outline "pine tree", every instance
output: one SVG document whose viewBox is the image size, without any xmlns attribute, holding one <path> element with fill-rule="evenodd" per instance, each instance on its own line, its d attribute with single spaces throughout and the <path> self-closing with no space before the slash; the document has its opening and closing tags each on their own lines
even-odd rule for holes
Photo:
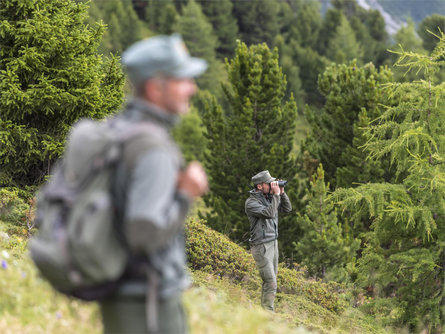
<svg viewBox="0 0 445 334">
<path fill-rule="evenodd" d="M 346 146 L 341 154 L 340 160 L 345 162 L 345 166 L 337 167 L 335 177 L 337 187 L 342 187 L 347 188 L 370 182 L 379 182 L 390 181 L 392 175 L 389 160 L 387 159 L 380 159 L 376 160 L 370 159 L 366 159 L 370 152 L 366 152 L 363 148 L 367 141 L 367 137 L 365 135 L 365 128 L 370 126 L 372 120 L 368 115 L 365 109 L 358 114 L 357 120 L 353 124 L 353 138 L 351 146 Z"/>
<path fill-rule="evenodd" d="M 149 35 L 149 31 L 138 17 L 132 5 L 132 1 L 120 0 L 108 0 L 95 2 L 90 15 L 99 15 L 98 17 L 94 17 L 95 21 L 101 19 L 107 26 L 103 42 L 101 45 L 100 50 L 104 53 L 121 53 L 129 46 L 135 42 Z"/>
<path fill-rule="evenodd" d="M 208 1 L 201 1 L 200 2 L 204 13 L 209 21 L 213 25 L 213 30 L 217 36 L 218 40 L 218 44 L 216 50 L 218 59 L 230 58 L 233 57 L 234 51 L 236 47 L 236 42 L 238 30 L 237 22 L 232 13 L 233 4 L 230 0 Z"/>
<path fill-rule="evenodd" d="M 245 243 L 249 237 L 249 227 L 244 211 L 244 203 L 247 198 L 252 176 L 262 170 L 268 169 L 272 175 L 291 181 L 287 191 L 292 200 L 296 185 L 294 178 L 296 171 L 294 160 L 291 155 L 297 114 L 295 102 L 291 99 L 285 102 L 286 81 L 279 66 L 277 50 L 271 51 L 265 44 L 248 47 L 243 43 L 239 42 L 235 57 L 226 65 L 229 77 L 229 84 L 224 85 L 224 94 L 230 108 L 224 111 L 214 98 L 206 100 L 206 110 L 202 116 L 208 142 L 208 153 L 204 162 L 210 178 L 211 191 L 204 199 L 211 212 L 204 215 L 211 227 L 228 235 L 234 240 Z M 291 234 L 286 232 L 286 221 L 280 217 L 280 233 L 284 237 L 294 238 Z M 288 226 L 295 227 L 295 222 L 289 221 Z"/>
<path fill-rule="evenodd" d="M 317 42 L 317 46 L 316 51 L 321 55 L 326 55 L 327 50 L 328 48 L 329 42 L 333 37 L 336 31 L 336 28 L 340 25 L 341 19 L 343 15 L 340 10 L 334 8 L 330 8 L 326 12 L 320 29 L 319 38 Z"/>
<path fill-rule="evenodd" d="M 172 34 L 174 31 L 173 27 L 174 27 L 179 17 L 179 15 L 174 4 L 172 0 L 156 1 L 158 0 L 149 0 L 146 9 L 146 14 L 145 16 L 150 30 L 160 34 Z"/>
<path fill-rule="evenodd" d="M 322 22 L 320 11 L 320 4 L 317 2 L 312 1 L 308 2 L 304 2 L 300 7 L 294 24 L 298 32 L 299 38 L 297 39 L 301 47 L 306 47 L 315 48 L 318 39 L 318 35 L 321 28 Z"/>
<path fill-rule="evenodd" d="M 0 174 L 0 186 L 22 186 L 39 184 L 48 173 L 52 164 L 62 152 L 66 135 L 71 125 L 82 117 L 101 118 L 115 111 L 123 101 L 123 76 L 117 59 L 113 58 L 104 62 L 97 50 L 104 29 L 103 25 L 86 26 L 87 5 L 69 0 L 52 1 L 48 0 L 23 1 L 19 0 L 5 0 L 0 2 L 0 111 L 0 159 L 2 163 Z"/>
<path fill-rule="evenodd" d="M 316 51 L 310 47 L 304 48 L 299 45 L 297 41 L 292 41 L 288 44 L 291 49 L 293 63 L 298 64 L 299 66 L 299 76 L 305 92 L 305 102 L 312 106 L 318 107 L 322 106 L 324 99 L 319 90 L 317 85 L 317 81 L 321 72 L 322 74 L 330 62 L 326 57 L 322 56 Z"/>
<path fill-rule="evenodd" d="M 305 114 L 311 129 L 310 133 L 302 147 L 303 153 L 306 149 L 311 156 L 319 160 L 323 165 L 326 175 L 326 179 L 334 188 L 336 184 L 335 176 L 337 168 L 350 165 L 350 156 L 341 154 L 353 144 L 354 134 L 353 129 L 360 113 L 365 110 L 368 116 L 372 120 L 379 116 L 380 112 L 379 105 L 385 101 L 386 97 L 383 92 L 381 85 L 389 82 L 392 78 L 391 72 L 386 68 L 377 69 L 371 64 L 360 67 L 353 61 L 347 64 L 329 66 L 318 81 L 319 89 L 326 99 L 325 107 L 319 111 L 313 108 L 305 108 Z"/>
<path fill-rule="evenodd" d="M 207 89 L 218 96 L 220 95 L 220 87 L 218 79 L 223 77 L 223 69 L 222 65 L 216 58 L 216 53 L 217 39 L 214 33 L 211 25 L 203 13 L 200 5 L 193 0 L 190 0 L 187 5 L 183 9 L 182 14 L 176 23 L 174 30 L 181 34 L 190 52 L 193 56 L 203 58 L 209 63 L 209 67 L 205 73 L 196 81 L 201 89 Z"/>
<path fill-rule="evenodd" d="M 356 253 L 360 245 L 360 240 L 353 238 L 350 229 L 346 228 L 337 218 L 338 213 L 332 202 L 326 201 L 329 189 L 329 185 L 324 182 L 324 172 L 321 163 L 312 177 L 310 188 L 306 190 L 307 204 L 303 214 L 298 216 L 297 222 L 303 233 L 298 237 L 299 241 L 294 243 L 297 254 L 297 260 L 307 267 L 311 275 L 320 278 L 328 278 L 331 280 L 346 280 L 348 276 L 346 270 L 347 265 L 353 261 Z"/>
<path fill-rule="evenodd" d="M 195 160 L 200 161 L 204 161 L 204 154 L 206 146 L 202 121 L 196 108 L 192 106 L 190 112 L 182 118 L 181 122 L 173 129 L 173 136 L 178 143 L 185 159 L 188 162 Z"/>
<path fill-rule="evenodd" d="M 331 198 L 341 206 L 343 212 L 350 213 L 350 219 L 361 219 L 366 215 L 371 223 L 371 229 L 366 235 L 366 247 L 359 262 L 360 282 L 363 286 L 371 287 L 378 298 L 374 300 L 374 311 L 388 315 L 387 320 L 409 325 L 409 330 L 415 332 L 426 331 L 430 333 L 441 333 L 445 324 L 445 316 L 443 306 L 445 302 L 445 184 L 444 159 L 445 155 L 444 114 L 445 105 L 443 84 L 435 85 L 430 80 L 442 64 L 445 54 L 445 37 L 442 33 L 439 44 L 430 55 L 411 52 L 401 52 L 398 64 L 420 71 L 425 75 L 426 80 L 389 85 L 387 94 L 391 94 L 397 102 L 393 106 L 389 106 L 376 122 L 368 127 L 366 133 L 369 139 L 366 145 L 371 157 L 378 159 L 388 154 L 396 171 L 397 178 L 391 183 L 371 183 L 352 189 L 338 189 Z"/>
<path fill-rule="evenodd" d="M 440 36 L 440 33 L 445 31 L 445 15 L 434 14 L 428 17 L 427 17 L 420 22 L 417 30 L 418 34 L 423 41 L 423 46 L 427 51 L 431 52 L 435 47 L 438 41 L 438 36 Z"/>
<path fill-rule="evenodd" d="M 316 83 L 319 73 L 322 73 L 328 64 L 328 60 L 318 54 L 315 50 L 322 21 L 319 11 L 319 4 L 314 1 L 305 1 L 295 0 L 281 3 L 279 15 L 282 23 L 281 33 L 275 38 L 274 45 L 279 48 L 282 67 L 288 81 L 288 93 L 293 93 L 298 105 L 301 111 L 306 103 L 313 104 L 321 104 L 322 97 L 319 93 L 318 88 Z"/>
<path fill-rule="evenodd" d="M 298 107 L 302 109 L 305 103 L 305 92 L 303 88 L 302 82 L 300 78 L 300 69 L 298 65 L 296 65 L 293 59 L 292 47 L 285 43 L 285 41 L 282 35 L 278 35 L 275 41 L 275 44 L 278 50 L 280 57 L 280 64 L 286 77 L 288 81 L 286 95 L 286 99 L 293 95 L 296 101 Z"/>
<path fill-rule="evenodd" d="M 280 6 L 277 0 L 249 1 L 232 1 L 233 5 L 234 5 L 233 12 L 238 22 L 239 31 L 242 41 L 249 45 L 265 43 L 270 47 L 272 47 L 274 39 L 280 30 L 280 22 L 278 22 L 278 14 Z"/>
<path fill-rule="evenodd" d="M 335 33 L 332 38 L 329 42 L 326 52 L 326 56 L 333 61 L 340 64 L 356 59 L 359 64 L 362 62 L 363 54 L 363 50 L 360 44 L 356 40 L 355 34 L 350 25 L 348 20 L 343 16 L 341 16 L 340 23 L 336 29 Z"/>
</svg>

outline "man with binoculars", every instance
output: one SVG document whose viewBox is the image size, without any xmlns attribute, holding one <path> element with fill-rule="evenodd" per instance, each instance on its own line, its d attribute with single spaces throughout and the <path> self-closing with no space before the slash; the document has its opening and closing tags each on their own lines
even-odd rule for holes
<svg viewBox="0 0 445 334">
<path fill-rule="evenodd" d="M 256 262 L 261 277 L 263 281 L 262 290 L 261 303 L 263 308 L 270 311 L 274 311 L 274 301 L 277 287 L 278 247 L 278 212 L 288 213 L 293 209 L 284 188 L 288 181 L 277 180 L 271 176 L 269 172 L 265 170 L 253 176 L 252 181 L 254 187 L 245 203 L 245 211 L 250 223 L 250 238 L 251 252 Z"/>
</svg>

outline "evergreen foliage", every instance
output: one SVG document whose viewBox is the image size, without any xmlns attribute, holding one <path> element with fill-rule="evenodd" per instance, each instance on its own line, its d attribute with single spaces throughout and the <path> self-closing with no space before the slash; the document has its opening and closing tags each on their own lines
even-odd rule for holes
<svg viewBox="0 0 445 334">
<path fill-rule="evenodd" d="M 129 46 L 135 42 L 149 35 L 148 30 L 143 23 L 138 17 L 132 5 L 132 1 L 120 0 L 107 0 L 105 1 L 93 1 L 90 11 L 90 15 L 94 21 L 101 20 L 107 25 L 107 29 L 104 34 L 102 42 L 99 48 L 100 52 L 107 54 L 111 52 L 120 54 Z"/>
<path fill-rule="evenodd" d="M 183 117 L 181 121 L 173 130 L 173 136 L 180 147 L 186 161 L 189 162 L 194 160 L 203 161 L 204 159 L 204 154 L 206 146 L 206 140 L 204 136 L 204 131 L 201 119 L 196 108 L 192 107 L 189 113 Z"/>
<path fill-rule="evenodd" d="M 196 80 L 201 89 L 206 89 L 219 96 L 220 94 L 220 87 L 219 80 L 224 80 L 223 67 L 221 63 L 216 58 L 217 37 L 215 35 L 211 24 L 203 13 L 200 5 L 195 0 L 191 0 L 183 7 L 181 16 L 178 19 L 173 30 L 181 34 L 190 52 L 193 56 L 202 58 L 208 61 L 209 67 L 205 73 Z"/>
<path fill-rule="evenodd" d="M 437 14 L 434 14 L 428 17 L 427 17 L 420 22 L 417 30 L 418 34 L 423 41 L 423 48 L 430 52 L 436 47 L 440 33 L 445 31 L 445 16 Z"/>
<path fill-rule="evenodd" d="M 326 52 L 326 56 L 333 61 L 339 64 L 345 63 L 350 61 L 356 59 L 358 64 L 360 64 L 362 60 L 363 56 L 363 50 L 361 46 L 357 41 L 354 32 L 345 16 L 341 15 L 340 18 L 340 22 L 334 34 L 330 40 L 329 39 L 328 46 Z"/>
<path fill-rule="evenodd" d="M 145 20 L 148 24 L 150 30 L 160 34 L 165 34 L 169 35 L 175 32 L 173 28 L 175 25 L 179 17 L 179 15 L 173 2 L 173 0 L 166 0 L 162 1 L 152 0 L 148 0 L 148 4 L 145 10 L 146 11 Z"/>
<path fill-rule="evenodd" d="M 280 23 L 278 20 L 279 5 L 277 0 L 249 1 L 232 1 L 233 5 L 233 13 L 238 22 L 239 32 L 242 41 L 249 45 L 265 43 L 270 47 L 272 47 L 275 36 L 280 32 Z"/>
<path fill-rule="evenodd" d="M 62 152 L 66 134 L 72 124 L 82 117 L 101 118 L 116 110 L 122 102 L 123 75 L 116 57 L 104 61 L 96 52 L 104 29 L 103 24 L 91 27 L 84 25 L 87 15 L 87 5 L 69 0 L 52 1 L 48 0 L 23 1 L 19 0 L 5 0 L 0 2 L 0 156 L 2 163 L 0 174 L 0 186 L 22 186 L 39 184 L 48 173 L 52 164 Z"/>
<path fill-rule="evenodd" d="M 279 48 L 280 60 L 281 65 L 288 81 L 288 97 L 292 92 L 301 111 L 305 103 L 314 104 L 321 104 L 322 100 L 316 83 L 318 74 L 322 73 L 328 64 L 328 60 L 318 54 L 315 50 L 319 36 L 322 21 L 319 11 L 319 4 L 315 1 L 305 1 L 295 0 L 281 3 L 280 11 L 281 33 L 275 39 L 275 45 Z"/>
<path fill-rule="evenodd" d="M 385 66 L 378 69 L 371 63 L 361 67 L 357 66 L 356 62 L 352 60 L 349 64 L 333 65 L 328 67 L 318 81 L 318 86 L 326 101 L 324 108 L 319 112 L 310 108 L 306 108 L 305 115 L 312 130 L 302 146 L 302 151 L 307 150 L 311 156 L 317 159 L 322 163 L 326 173 L 326 181 L 335 187 L 337 183 L 335 179 L 337 168 L 350 165 L 352 157 L 344 153 L 347 148 L 353 146 L 354 132 L 354 125 L 358 120 L 359 114 L 365 111 L 371 121 L 380 114 L 380 104 L 384 102 L 386 97 L 381 87 L 382 84 L 389 82 L 392 78 L 391 72 Z M 344 181 L 349 184 L 359 180 Z"/>
<path fill-rule="evenodd" d="M 331 197 L 353 221 L 367 216 L 370 222 L 370 230 L 366 235 L 366 245 L 359 263 L 359 282 L 368 287 L 378 299 L 373 304 L 373 312 L 384 314 L 388 312 L 386 320 L 410 325 L 410 331 L 417 332 L 424 330 L 431 333 L 441 333 L 445 323 L 443 304 L 445 300 L 444 290 L 445 274 L 444 267 L 445 241 L 445 173 L 443 168 L 445 152 L 444 117 L 445 102 L 443 96 L 445 85 L 434 85 L 430 80 L 443 63 L 445 52 L 445 37 L 442 33 L 439 43 L 430 55 L 400 51 L 398 65 L 422 72 L 425 76 L 425 80 L 406 83 L 393 84 L 388 87 L 388 93 L 392 94 L 397 103 L 388 107 L 376 121 L 367 128 L 366 134 L 369 139 L 365 146 L 369 151 L 371 158 L 379 158 L 389 155 L 397 177 L 392 183 L 371 183 L 352 189 L 338 189 Z"/>
<path fill-rule="evenodd" d="M 394 37 L 395 41 L 395 45 L 390 50 L 395 50 L 399 49 L 403 44 L 403 48 L 407 50 L 418 53 L 426 54 L 427 52 L 422 45 L 422 40 L 417 35 L 415 29 L 415 25 L 412 20 L 408 20 L 407 25 L 400 28 L 397 32 Z M 396 82 L 404 81 L 411 81 L 417 79 L 421 79 L 421 77 L 417 72 L 417 74 L 412 71 L 407 72 L 405 68 L 401 67 L 394 67 L 393 69 L 395 80 Z M 392 61 L 394 64 L 397 60 L 397 55 L 393 54 Z"/>
<path fill-rule="evenodd" d="M 276 49 L 272 51 L 264 44 L 248 47 L 240 41 L 234 58 L 226 64 L 230 83 L 224 85 L 224 94 L 231 109 L 223 110 L 214 98 L 207 98 L 205 112 L 202 116 L 208 142 L 208 152 L 205 163 L 210 179 L 211 191 L 205 198 L 205 202 L 212 212 L 205 214 L 211 227 L 228 235 L 233 240 L 244 243 L 249 237 L 249 226 L 244 211 L 244 203 L 247 198 L 252 176 L 262 170 L 267 169 L 276 177 L 290 180 L 289 191 L 292 200 L 293 179 L 296 173 L 296 167 L 291 154 L 295 133 L 295 125 L 297 114 L 295 103 L 292 98 L 285 102 L 286 81 L 278 62 L 278 54 Z M 291 239 L 293 234 L 284 232 L 286 224 L 282 218 L 280 224 L 280 234 Z"/>
<path fill-rule="evenodd" d="M 343 15 L 341 11 L 335 8 L 331 8 L 326 12 L 320 29 L 319 38 L 317 44 L 317 50 L 320 55 L 325 55 L 330 41 L 336 32 L 336 28 L 340 25 L 341 19 Z"/>
<path fill-rule="evenodd" d="M 238 30 L 237 22 L 232 13 L 233 4 L 230 0 L 208 1 L 204 1 L 200 0 L 201 5 L 204 13 L 213 27 L 213 30 L 218 38 L 218 43 L 216 51 L 219 59 L 229 58 L 233 57 L 236 46 L 236 42 Z"/>
<path fill-rule="evenodd" d="M 369 152 L 364 149 L 367 139 L 365 133 L 365 129 L 371 124 L 372 120 L 368 115 L 365 109 L 358 114 L 357 120 L 353 123 L 353 138 L 351 146 L 346 147 L 341 154 L 341 158 L 345 163 L 345 165 L 337 168 L 335 176 L 337 187 L 348 187 L 355 186 L 369 182 L 382 182 L 391 180 L 393 173 L 389 159 L 386 157 L 379 159 L 368 159 Z"/>
<path fill-rule="evenodd" d="M 310 274 L 316 277 L 327 278 L 338 281 L 347 279 L 348 275 L 346 271 L 346 266 L 354 261 L 355 255 L 360 246 L 360 240 L 354 239 L 349 228 L 338 221 L 337 216 L 338 215 L 333 203 L 326 201 L 329 189 L 329 185 L 324 182 L 324 172 L 321 163 L 316 172 L 312 177 L 310 188 L 306 190 L 307 204 L 303 214 L 298 217 L 297 222 L 303 232 L 299 239 L 298 243 L 294 243 L 298 258 L 303 265 L 307 266 Z"/>
<path fill-rule="evenodd" d="M 286 95 L 285 94 L 286 98 L 290 98 L 291 95 L 293 95 L 296 101 L 297 105 L 299 109 L 303 109 L 305 98 L 306 97 L 300 77 L 300 68 L 293 60 L 293 51 L 291 47 L 285 41 L 282 35 L 278 35 L 275 41 L 275 44 L 278 49 L 280 57 L 280 65 L 282 68 L 285 75 L 288 80 Z"/>
</svg>

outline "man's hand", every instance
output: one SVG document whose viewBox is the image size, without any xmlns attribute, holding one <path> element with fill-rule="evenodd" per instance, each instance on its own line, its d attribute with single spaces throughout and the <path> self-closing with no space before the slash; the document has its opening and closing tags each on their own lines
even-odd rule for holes
<svg viewBox="0 0 445 334">
<path fill-rule="evenodd" d="M 276 181 L 274 181 L 270 183 L 271 191 L 272 189 L 272 194 L 276 194 L 279 195 L 281 194 L 281 190 L 279 186 L 278 187 L 278 182 Z"/>
<path fill-rule="evenodd" d="M 208 191 L 208 181 L 207 176 L 202 166 L 199 162 L 195 161 L 189 164 L 186 169 L 178 174 L 177 188 L 191 197 L 194 198 L 201 196 Z"/>
</svg>

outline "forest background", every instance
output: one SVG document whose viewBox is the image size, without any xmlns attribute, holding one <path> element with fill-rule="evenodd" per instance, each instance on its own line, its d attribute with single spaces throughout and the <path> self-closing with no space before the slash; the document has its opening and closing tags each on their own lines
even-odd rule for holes
<svg viewBox="0 0 445 334">
<path fill-rule="evenodd" d="M 370 315 L 378 314 L 382 322 L 416 331 L 442 332 L 445 321 L 445 192 L 443 114 L 444 16 L 436 13 L 414 21 L 410 19 L 393 35 L 388 34 L 384 19 L 379 11 L 360 7 L 354 0 L 334 0 L 329 3 L 312 0 L 210 1 L 94 0 L 90 2 L 62 0 L 56 2 L 4 0 L 0 6 L 0 156 L 2 164 L 0 175 L 2 220 L 11 220 L 11 203 L 31 203 L 36 191 L 49 174 L 51 167 L 62 153 L 66 136 L 71 126 L 81 117 L 102 118 L 117 112 L 130 91 L 119 63 L 119 54 L 135 41 L 157 34 L 181 33 L 191 54 L 208 60 L 210 69 L 198 80 L 200 91 L 193 101 L 191 112 L 173 132 L 188 160 L 203 161 L 209 176 L 211 192 L 195 208 L 194 216 L 203 220 L 208 227 L 225 235 L 241 247 L 248 249 L 249 228 L 244 215 L 244 202 L 251 188 L 250 177 L 266 168 L 275 176 L 289 180 L 287 191 L 294 207 L 293 213 L 280 219 L 280 261 L 282 265 L 304 271 L 311 278 L 361 289 L 358 294 L 368 299 L 363 308 Z M 16 225 L 28 234 L 33 233 L 32 223 L 26 214 Z"/>
</svg>

